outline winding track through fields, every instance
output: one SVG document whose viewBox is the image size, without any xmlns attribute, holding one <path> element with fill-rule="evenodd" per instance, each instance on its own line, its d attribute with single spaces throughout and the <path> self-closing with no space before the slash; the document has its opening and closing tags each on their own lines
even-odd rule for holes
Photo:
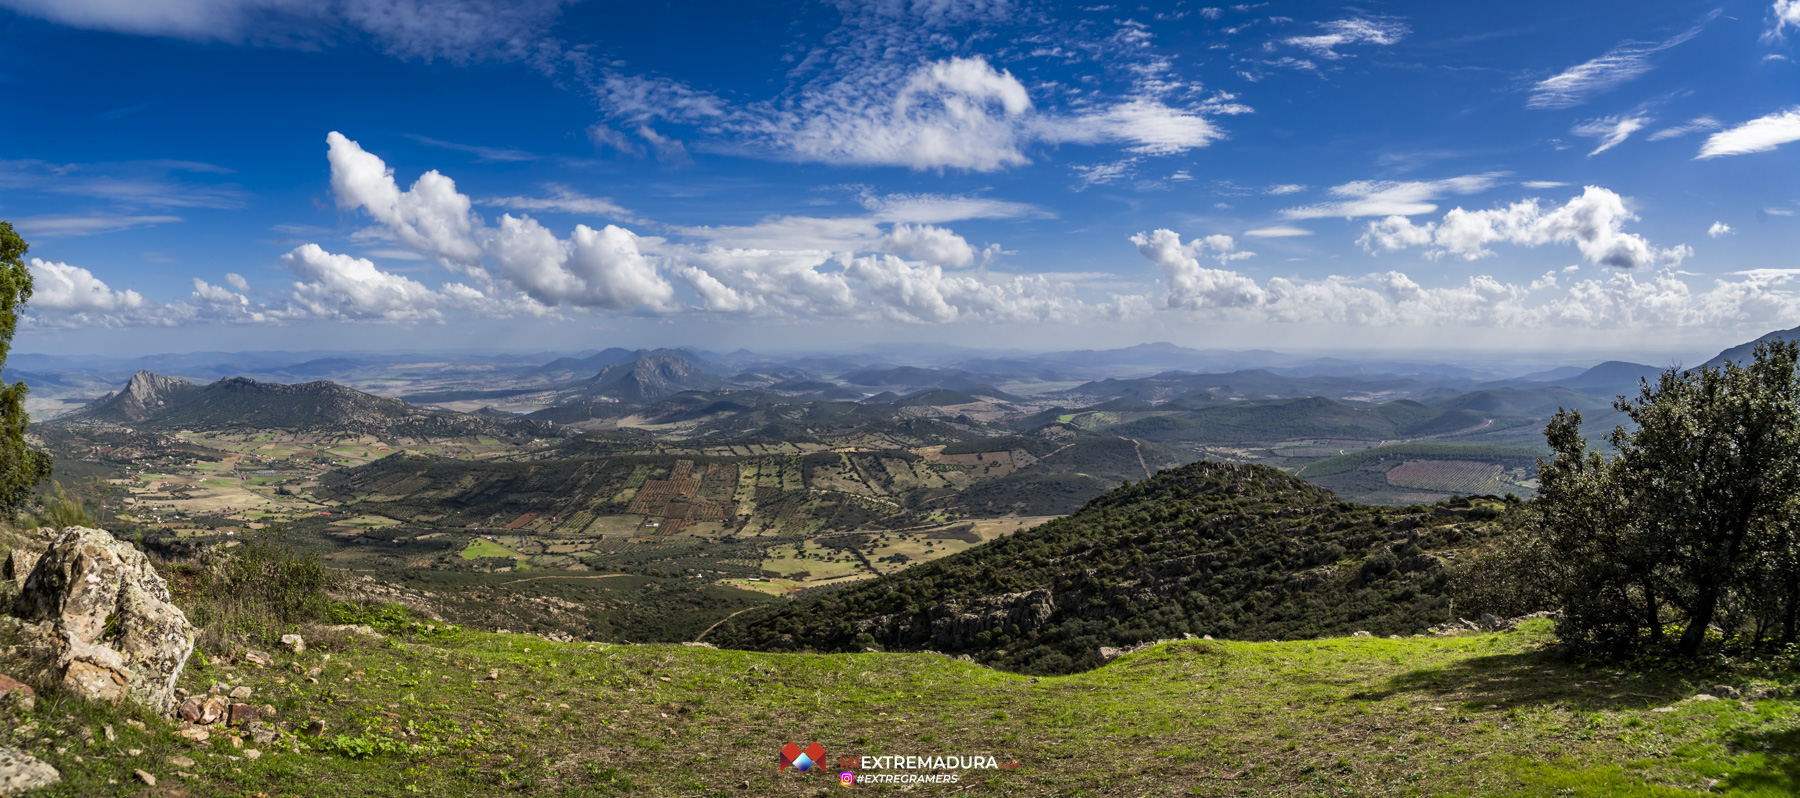
<svg viewBox="0 0 1800 798">
<path fill-rule="evenodd" d="M 704 637 L 718 626 L 736 616 L 752 609 L 756 609 L 756 607 L 749 607 L 732 613 L 716 622 L 700 633 L 693 642 L 700 642 Z"/>
<path fill-rule="evenodd" d="M 1146 479 L 1148 479 L 1152 476 L 1143 457 L 1141 450 L 1141 442 L 1136 439 L 1120 437 L 1123 440 L 1130 440 L 1134 445 L 1135 452 L 1140 463 L 1140 467 L 1143 471 Z"/>
<path fill-rule="evenodd" d="M 522 579 L 508 581 L 500 584 L 515 584 L 544 579 L 602 579 L 619 577 L 625 574 L 602 574 L 604 575 L 580 576 L 572 576 L 562 575 L 533 577 Z"/>
</svg>

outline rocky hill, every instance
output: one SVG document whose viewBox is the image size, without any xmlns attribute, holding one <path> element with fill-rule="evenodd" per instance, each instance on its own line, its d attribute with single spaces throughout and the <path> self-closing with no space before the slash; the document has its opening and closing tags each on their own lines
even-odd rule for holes
<svg viewBox="0 0 1800 798">
<path fill-rule="evenodd" d="M 724 379 L 705 370 L 688 358 L 670 351 L 659 351 L 645 354 L 633 360 L 607 366 L 580 389 L 580 395 L 610 398 L 625 402 L 646 403 L 686 391 L 709 390 L 726 386 Z"/>
<path fill-rule="evenodd" d="M 142 422 L 162 412 L 170 406 L 192 398 L 201 390 L 200 386 L 180 377 L 164 376 L 141 370 L 133 375 L 123 390 L 103 397 L 88 409 L 76 414 L 90 420 L 130 424 Z"/>
<path fill-rule="evenodd" d="M 874 647 L 966 654 L 988 665 L 1034 673 L 1064 673 L 1098 665 L 1101 647 L 1122 647 L 1191 634 L 1252 640 L 1295 639 L 1356 632 L 1411 634 L 1450 619 L 1443 556 L 1486 533 L 1486 519 L 1504 512 L 1498 502 L 1415 508 L 1373 507 L 1338 501 L 1330 492 L 1267 467 L 1198 462 L 1107 493 L 1072 515 L 938 561 L 836 591 L 814 595 L 767 614 L 750 613 L 722 626 L 710 638 L 722 644 L 769 650 L 859 651 Z"/>
<path fill-rule="evenodd" d="M 347 433 L 418 438 L 498 437 L 530 438 L 554 435 L 555 426 L 543 421 L 495 418 L 490 416 L 416 407 L 399 400 L 375 396 L 327 381 L 292 384 L 268 383 L 240 377 L 226 378 L 204 386 L 186 380 L 140 371 L 120 390 L 55 423 L 105 423 L 148 429 L 234 430 L 241 429 Z"/>
</svg>

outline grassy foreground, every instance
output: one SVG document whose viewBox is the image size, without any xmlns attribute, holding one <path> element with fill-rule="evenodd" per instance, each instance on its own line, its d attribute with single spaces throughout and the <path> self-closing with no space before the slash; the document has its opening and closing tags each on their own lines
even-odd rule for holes
<svg viewBox="0 0 1800 798">
<path fill-rule="evenodd" d="M 1444 638 L 1350 638 L 1276 643 L 1193 641 L 1165 644 L 1084 674 L 1047 678 L 1018 677 L 930 654 L 801 655 L 756 653 L 667 645 L 558 644 L 527 636 L 417 630 L 381 641 L 340 634 L 323 634 L 304 655 L 276 654 L 276 668 L 192 661 L 182 683 L 191 690 L 237 679 L 296 726 L 316 717 L 328 725 L 322 738 L 286 737 L 251 760 L 219 733 L 203 744 L 175 737 L 168 722 L 138 714 L 145 730 L 128 725 L 123 711 L 45 695 L 26 717 L 0 717 L 0 743 L 23 747 L 62 770 L 64 783 L 35 795 L 354 796 L 625 795 L 678 796 L 897 793 L 920 795 L 1586 795 L 1668 796 L 1698 792 L 1784 797 L 1800 793 L 1800 701 L 1692 700 L 1720 679 L 1582 668 L 1543 656 L 1549 626 L 1538 620 L 1515 632 Z M 990 755 L 1016 770 L 965 771 L 956 785 L 837 785 L 839 755 Z M 776 753 L 789 740 L 824 745 L 830 766 L 810 774 L 776 771 Z M 1743 688 L 1769 683 L 1741 667 L 1729 682 Z M 323 666 L 317 685 L 291 668 Z M 153 789 L 133 775 L 137 768 L 158 778 Z"/>
</svg>

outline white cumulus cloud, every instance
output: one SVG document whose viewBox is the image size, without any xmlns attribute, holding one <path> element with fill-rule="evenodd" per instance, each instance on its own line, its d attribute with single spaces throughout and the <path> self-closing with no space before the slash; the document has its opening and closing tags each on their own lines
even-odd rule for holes
<svg viewBox="0 0 1800 798">
<path fill-rule="evenodd" d="M 52 311 L 60 313 L 111 313 L 145 307 L 147 303 L 138 292 L 130 290 L 121 291 L 113 289 L 86 269 L 64 263 L 31 258 L 26 264 L 33 280 L 34 292 L 27 304 L 30 309 Z"/>
<path fill-rule="evenodd" d="M 1736 275 L 1745 279 L 1716 281 L 1708 288 L 1695 290 L 1673 271 L 1662 270 L 1642 278 L 1630 272 L 1613 272 L 1602 278 L 1563 284 L 1554 271 L 1523 284 L 1506 282 L 1487 275 L 1474 275 L 1457 284 L 1431 288 L 1398 271 L 1355 276 L 1331 276 L 1315 280 L 1272 278 L 1262 283 L 1234 271 L 1205 269 L 1184 254 L 1174 233 L 1162 231 L 1133 238 L 1143 255 L 1167 275 L 1179 275 L 1185 284 L 1179 295 L 1172 284 L 1168 306 L 1204 318 L 1228 322 L 1385 327 L 1446 327 L 1584 329 L 1634 329 L 1661 332 L 1677 326 L 1759 331 L 1786 324 L 1800 311 L 1800 293 L 1794 289 L 1795 270 L 1764 270 Z"/>
<path fill-rule="evenodd" d="M 1707 234 L 1713 238 L 1719 238 L 1733 233 L 1731 226 L 1721 221 L 1715 221 L 1708 229 Z"/>
<path fill-rule="evenodd" d="M 1428 257 L 1456 256 L 1470 261 L 1495 254 L 1486 245 L 1504 242 L 1528 247 L 1573 243 L 1589 263 L 1632 269 L 1677 265 L 1693 251 L 1684 245 L 1659 250 L 1640 235 L 1623 232 L 1624 223 L 1638 218 L 1628 210 L 1622 197 L 1606 188 L 1587 186 L 1583 193 L 1559 207 L 1544 208 L 1537 199 L 1521 201 L 1502 208 L 1471 211 L 1458 207 L 1446 214 L 1441 222 L 1418 224 L 1398 215 L 1370 223 L 1358 243 L 1370 252 L 1425 247 Z"/>
<path fill-rule="evenodd" d="M 1792 27 L 1800 30 L 1800 0 L 1775 0 L 1769 12 L 1774 24 L 1763 36 L 1764 41 L 1784 39 L 1787 28 Z"/>
<path fill-rule="evenodd" d="M 1158 229 L 1152 232 L 1136 234 L 1129 239 L 1147 259 L 1161 271 L 1168 289 L 1166 304 L 1169 308 L 1194 309 L 1256 306 L 1265 300 L 1265 293 L 1253 279 L 1232 271 L 1201 266 L 1197 258 L 1210 250 L 1224 262 L 1228 255 L 1248 256 L 1253 253 L 1236 253 L 1230 236 L 1211 236 L 1183 243 L 1176 232 L 1166 229 Z"/>
<path fill-rule="evenodd" d="M 947 229 L 930 225 L 918 225 L 896 224 L 882 241 L 886 250 L 932 264 L 953 268 L 963 268 L 973 265 L 976 257 L 976 249 L 961 236 Z"/>
<path fill-rule="evenodd" d="M 536 301 L 547 306 L 565 305 L 621 310 L 641 305 L 660 306 L 673 299 L 673 289 L 639 248 L 639 238 L 630 231 L 610 224 L 598 230 L 578 224 L 569 240 L 563 240 L 531 218 L 503 215 L 496 229 L 488 236 L 488 249 L 500 265 L 499 274 Z"/>
<path fill-rule="evenodd" d="M 882 316 L 892 320 L 920 323 L 946 323 L 969 319 L 1005 323 L 1036 322 L 1071 319 L 1082 312 L 1081 304 L 1062 294 L 1052 282 L 1037 276 L 996 277 L 991 275 L 949 274 L 936 265 L 910 263 L 888 254 L 852 258 L 845 266 L 844 274 L 860 283 L 864 294 L 876 299 Z"/>
<path fill-rule="evenodd" d="M 361 208 L 405 244 L 440 258 L 447 265 L 472 274 L 480 270 L 481 248 L 474 238 L 481 221 L 471 212 L 471 199 L 457 191 L 453 180 L 432 169 L 417 179 L 408 190 L 401 191 L 385 161 L 334 130 L 327 137 L 332 186 L 339 207 Z"/>
<path fill-rule="evenodd" d="M 291 284 L 287 296 L 314 318 L 389 322 L 434 321 L 442 319 L 441 306 L 462 304 L 481 295 L 466 287 L 453 284 L 441 293 L 405 276 L 382 271 L 370 260 L 327 252 L 315 244 L 305 244 L 284 255 L 281 265 L 300 279 Z"/>
</svg>

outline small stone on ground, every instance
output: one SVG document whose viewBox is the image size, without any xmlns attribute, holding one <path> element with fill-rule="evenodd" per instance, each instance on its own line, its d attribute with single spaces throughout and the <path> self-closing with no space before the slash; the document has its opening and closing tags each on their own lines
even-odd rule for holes
<svg viewBox="0 0 1800 798">
<path fill-rule="evenodd" d="M 61 774 L 53 767 L 18 749 L 0 746 L 0 795 L 12 795 L 61 782 Z"/>
</svg>

